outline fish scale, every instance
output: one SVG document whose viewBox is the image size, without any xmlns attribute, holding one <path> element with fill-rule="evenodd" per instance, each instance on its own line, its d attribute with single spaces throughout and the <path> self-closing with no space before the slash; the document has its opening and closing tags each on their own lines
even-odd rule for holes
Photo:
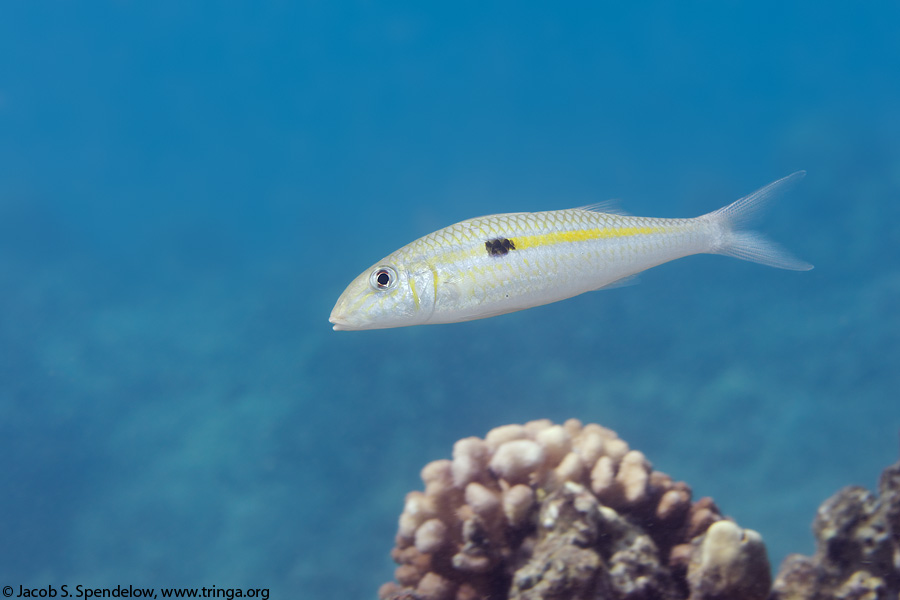
<svg viewBox="0 0 900 600">
<path fill-rule="evenodd" d="M 745 223 L 773 194 L 800 179 L 804 172 L 798 172 L 773 183 L 721 209 L 696 218 L 681 219 L 638 217 L 604 212 L 590 207 L 542 212 L 497 214 L 465 220 L 427 235 L 395 251 L 358 276 L 341 295 L 330 317 L 335 330 L 372 329 L 424 324 L 453 323 L 499 315 L 562 300 L 592 290 L 610 287 L 646 269 L 689 255 L 703 253 L 723 254 L 780 268 L 798 270 L 813 268 L 757 234 L 743 229 Z"/>
</svg>

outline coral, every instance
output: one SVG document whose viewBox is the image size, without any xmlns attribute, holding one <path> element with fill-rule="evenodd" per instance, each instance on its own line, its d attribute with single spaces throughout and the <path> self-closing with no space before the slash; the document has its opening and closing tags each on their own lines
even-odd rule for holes
<svg viewBox="0 0 900 600">
<path fill-rule="evenodd" d="M 765 598 L 771 586 L 771 577 L 765 548 L 760 535 L 753 530 L 743 530 L 733 522 L 723 520 L 711 524 L 705 534 L 698 542 L 699 551 L 693 553 L 688 570 L 688 580 L 691 584 L 692 598 L 727 598 L 733 600 Z"/>
<path fill-rule="evenodd" d="M 822 600 L 829 599 L 866 600 L 897 599 L 900 595 L 900 461 L 884 470 L 881 476 L 877 495 L 857 486 L 845 487 L 821 505 L 813 522 L 813 531 L 816 538 L 816 553 L 811 557 L 794 554 L 785 559 L 774 583 L 771 600 Z"/>
<path fill-rule="evenodd" d="M 692 502 L 689 486 L 653 469 L 646 457 L 606 428 L 569 419 L 563 426 L 544 420 L 495 428 L 482 439 L 471 437 L 456 442 L 451 460 L 432 461 L 421 471 L 426 490 L 408 493 L 391 556 L 399 565 L 395 572 L 396 583 L 386 583 L 379 592 L 381 600 L 462 600 L 501 599 L 556 600 L 621 599 L 762 600 L 769 593 L 769 565 L 760 536 L 725 519 L 709 497 Z"/>
</svg>

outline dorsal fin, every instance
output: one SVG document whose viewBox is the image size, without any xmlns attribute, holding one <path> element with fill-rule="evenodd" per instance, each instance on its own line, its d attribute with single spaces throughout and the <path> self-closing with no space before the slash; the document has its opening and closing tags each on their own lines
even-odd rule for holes
<svg viewBox="0 0 900 600">
<path fill-rule="evenodd" d="M 630 216 L 630 214 L 623 210 L 618 199 L 612 199 L 584 206 L 578 207 L 578 209 L 587 211 L 624 216 Z"/>
</svg>

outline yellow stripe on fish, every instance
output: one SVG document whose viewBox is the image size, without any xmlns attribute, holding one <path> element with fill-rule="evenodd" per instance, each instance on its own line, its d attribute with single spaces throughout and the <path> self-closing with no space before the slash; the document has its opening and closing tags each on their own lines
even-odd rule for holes
<svg viewBox="0 0 900 600">
<path fill-rule="evenodd" d="M 666 228 L 658 226 L 632 226 L 630 227 L 617 227 L 597 228 L 519 237 L 513 240 L 516 249 L 523 249 L 531 247 L 550 245 L 569 242 L 576 242 L 597 239 L 606 239 L 656 233 L 665 233 Z"/>
<path fill-rule="evenodd" d="M 612 285 L 649 268 L 681 257 L 701 253 L 723 254 L 783 269 L 806 270 L 812 268 L 756 233 L 740 228 L 772 196 L 804 176 L 802 170 L 775 182 L 716 211 L 691 219 L 658 219 L 612 214 L 589 208 L 493 215 L 463 221 L 425 236 L 397 250 L 355 278 L 339 298 L 329 318 L 336 330 L 357 330 L 464 321 L 494 316 L 553 302 Z"/>
</svg>

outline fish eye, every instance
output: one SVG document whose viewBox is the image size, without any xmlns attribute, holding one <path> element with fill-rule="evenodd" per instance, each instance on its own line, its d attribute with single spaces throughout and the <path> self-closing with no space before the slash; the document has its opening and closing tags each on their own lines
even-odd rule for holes
<svg viewBox="0 0 900 600">
<path fill-rule="evenodd" d="M 372 288 L 378 291 L 383 291 L 391 288 L 395 285 L 398 278 L 396 272 L 392 267 L 386 266 L 378 266 L 372 273 L 370 277 L 370 284 Z"/>
</svg>

